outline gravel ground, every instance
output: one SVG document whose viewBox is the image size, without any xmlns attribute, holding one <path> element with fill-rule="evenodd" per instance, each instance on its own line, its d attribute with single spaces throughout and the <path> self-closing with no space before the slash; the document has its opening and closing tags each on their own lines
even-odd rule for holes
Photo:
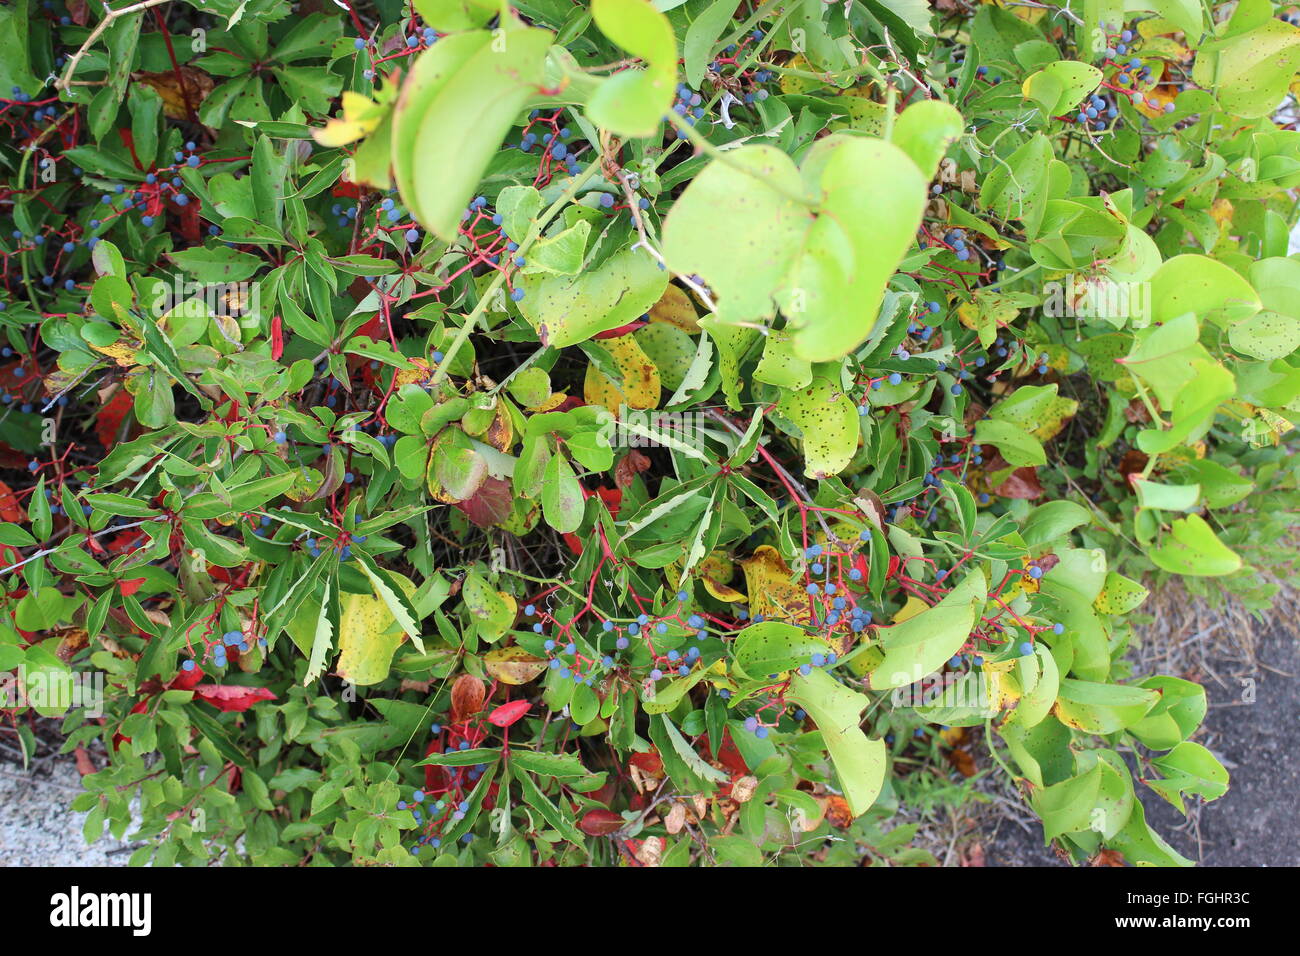
<svg viewBox="0 0 1300 956">
<path fill-rule="evenodd" d="M 128 862 L 130 847 L 106 836 L 91 846 L 86 847 L 82 834 L 84 815 L 67 809 L 70 802 L 81 790 L 80 778 L 72 757 L 49 757 L 36 770 L 25 772 L 21 767 L 0 759 L 0 866 L 46 866 L 79 867 L 123 866 Z"/>
</svg>

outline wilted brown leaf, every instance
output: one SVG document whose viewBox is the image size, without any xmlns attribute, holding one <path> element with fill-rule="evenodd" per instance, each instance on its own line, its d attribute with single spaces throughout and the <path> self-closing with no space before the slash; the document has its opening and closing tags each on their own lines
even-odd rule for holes
<svg viewBox="0 0 1300 956">
<path fill-rule="evenodd" d="M 616 486 L 621 489 L 625 489 L 630 486 L 637 475 L 649 469 L 652 461 L 645 455 L 633 449 L 616 462 L 614 471 Z"/>
<path fill-rule="evenodd" d="M 665 841 L 660 837 L 651 836 L 647 838 L 637 850 L 634 857 L 645 866 L 655 867 L 660 864 L 665 846 Z"/>
<path fill-rule="evenodd" d="M 845 828 L 852 824 L 854 816 L 845 798 L 838 795 L 830 795 L 824 800 L 825 816 L 830 825 L 837 828 Z"/>
<path fill-rule="evenodd" d="M 747 775 L 739 778 L 732 784 L 731 798 L 738 803 L 744 803 L 749 801 L 755 793 L 758 783 L 757 778 L 751 775 Z"/>
<path fill-rule="evenodd" d="M 182 120 L 190 118 L 191 113 L 199 107 L 213 90 L 215 84 L 213 78 L 204 71 L 190 65 L 182 65 L 180 69 L 158 72 L 140 71 L 133 74 L 134 79 L 153 88 L 162 97 L 164 113 L 169 118 Z"/>
<path fill-rule="evenodd" d="M 486 694 L 486 688 L 481 680 L 469 674 L 464 674 L 458 677 L 453 687 L 451 697 L 452 722 L 460 722 L 477 713 L 482 709 Z"/>
<path fill-rule="evenodd" d="M 949 762 L 963 777 L 973 777 L 977 771 L 974 759 L 969 752 L 961 748 L 957 748 L 947 752 L 946 756 Z"/>
</svg>

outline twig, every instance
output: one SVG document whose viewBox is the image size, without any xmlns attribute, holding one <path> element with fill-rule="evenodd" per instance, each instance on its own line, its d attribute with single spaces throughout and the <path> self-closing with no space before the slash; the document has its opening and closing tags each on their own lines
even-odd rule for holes
<svg viewBox="0 0 1300 956">
<path fill-rule="evenodd" d="M 72 77 L 79 62 L 86 54 L 91 46 L 105 31 L 118 18 L 158 6 L 170 0 L 141 0 L 141 1 L 116 10 L 111 9 L 104 5 L 105 16 L 86 39 L 78 50 L 69 58 L 64 76 L 55 82 L 55 88 L 65 90 L 71 85 Z"/>
</svg>

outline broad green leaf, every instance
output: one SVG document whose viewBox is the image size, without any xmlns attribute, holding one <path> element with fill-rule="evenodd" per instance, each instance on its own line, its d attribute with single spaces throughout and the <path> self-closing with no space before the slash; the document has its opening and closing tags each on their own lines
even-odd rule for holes
<svg viewBox="0 0 1300 956">
<path fill-rule="evenodd" d="M 1189 254 L 1177 256 L 1165 262 L 1151 278 L 1150 296 L 1153 322 L 1164 323 L 1190 312 L 1200 321 L 1208 321 L 1224 326 L 1252 315 L 1262 307 L 1258 294 L 1246 279 L 1219 261 L 1200 255 Z"/>
<path fill-rule="evenodd" d="M 857 449 L 860 432 L 856 407 L 848 397 L 828 379 L 818 376 L 807 387 L 783 395 L 776 409 L 799 428 L 802 435 L 805 476 L 812 478 L 822 478 L 837 474 L 848 465 Z"/>
<path fill-rule="evenodd" d="M 981 207 L 990 209 L 1004 220 L 1017 219 L 1023 221 L 1028 237 L 1036 236 L 1046 209 L 1049 186 L 1049 165 L 1052 160 L 1052 144 L 1041 134 L 1037 134 L 1000 163 L 996 164 L 981 185 L 979 200 Z"/>
<path fill-rule="evenodd" d="M 1148 785 L 1182 812 L 1186 813 L 1184 794 L 1198 795 L 1208 801 L 1216 800 L 1227 792 L 1229 781 L 1229 773 L 1209 750 L 1197 743 L 1188 741 L 1177 745 L 1170 753 L 1152 760 L 1151 766 L 1161 774 L 1163 779 L 1145 779 Z"/>
<path fill-rule="evenodd" d="M 807 188 L 820 198 L 819 211 L 808 230 L 778 299 L 794 335 L 795 354 L 810 361 L 839 360 L 867 339 L 876 322 L 887 283 L 913 243 L 928 196 L 927 180 L 909 156 L 896 146 L 881 140 L 835 136 L 819 141 L 805 161 L 803 170 Z M 864 168 L 873 170 L 870 178 L 862 175 Z"/>
<path fill-rule="evenodd" d="M 795 674 L 785 697 L 804 709 L 817 725 L 835 768 L 840 787 L 855 817 L 871 809 L 883 786 L 887 763 L 885 742 L 881 738 L 868 739 L 860 727 L 860 715 L 870 702 L 869 698 L 840 684 L 824 671 L 818 669 L 806 676 Z"/>
<path fill-rule="evenodd" d="M 1149 593 L 1147 589 L 1137 582 L 1115 572 L 1108 572 L 1101 592 L 1094 601 L 1094 607 L 1098 612 L 1116 616 L 1125 614 L 1141 605 Z"/>
<path fill-rule="evenodd" d="M 961 649 L 969 637 L 987 596 L 985 575 L 980 569 L 974 569 L 937 604 L 901 622 L 880 631 L 880 639 L 885 655 L 869 676 L 871 689 L 882 690 L 907 686 L 932 673 Z"/>
<path fill-rule="evenodd" d="M 541 496 L 543 514 L 548 525 L 562 533 L 572 533 L 582 524 L 584 509 L 582 489 L 572 468 L 564 454 L 558 453 L 551 456 L 545 467 L 545 479 Z"/>
<path fill-rule="evenodd" d="M 594 123 L 620 136 L 649 136 L 654 134 L 671 106 L 676 82 L 676 43 L 669 20 L 647 0 L 591 0 L 592 17 L 604 35 L 645 63 L 646 69 L 631 68 L 620 71 L 607 78 L 592 94 L 587 105 L 587 114 Z"/>
<path fill-rule="evenodd" d="M 1136 724 L 1149 712 L 1160 698 L 1156 691 L 1134 686 L 1110 684 L 1066 678 L 1061 680 L 1061 687 L 1054 710 L 1057 717 L 1068 726 L 1093 734 L 1109 734 Z"/>
<path fill-rule="evenodd" d="M 1031 467 L 1045 464 L 1047 459 L 1042 444 L 1032 435 L 1018 426 L 1010 423 L 989 418 L 979 421 L 976 426 L 975 439 L 979 444 L 990 444 L 996 447 L 1009 464 L 1015 467 Z"/>
<path fill-rule="evenodd" d="M 1077 61 L 1059 60 L 1048 65 L 1027 77 L 1022 88 L 1025 97 L 1034 101 L 1041 107 L 1046 117 L 1053 117 L 1068 113 L 1097 88 L 1102 78 L 1102 71 L 1091 65 Z"/>
<path fill-rule="evenodd" d="M 760 321 L 775 314 L 774 296 L 799 248 L 812 221 L 811 209 L 790 197 L 802 194 L 802 180 L 792 160 L 781 150 L 768 145 L 747 145 L 728 153 L 727 161 L 715 160 L 696 176 L 672 208 L 664 224 L 663 253 L 670 269 L 677 273 L 700 275 L 712 290 L 717 306 L 716 320 L 727 323 Z"/>
<path fill-rule="evenodd" d="M 1141 686 L 1160 692 L 1160 700 L 1142 720 L 1128 728 L 1144 745 L 1152 749 L 1168 750 L 1189 737 L 1199 727 L 1207 712 L 1207 702 L 1204 688 L 1197 683 L 1166 675 L 1158 675 L 1142 680 Z"/>
<path fill-rule="evenodd" d="M 734 638 L 733 649 L 734 660 L 744 673 L 753 679 L 760 680 L 810 663 L 813 654 L 828 655 L 832 649 L 825 640 L 793 625 L 772 621 L 765 621 L 745 628 Z"/>
<path fill-rule="evenodd" d="M 526 27 L 512 17 L 496 31 L 475 31 L 446 37 L 420 55 L 405 84 L 395 112 L 392 158 L 401 195 L 419 221 L 441 239 L 451 242 L 486 169 L 514 120 L 543 81 L 542 65 L 553 38 L 549 31 Z"/>
<path fill-rule="evenodd" d="M 1173 521 L 1169 534 L 1162 539 L 1161 544 L 1150 552 L 1150 559 L 1159 567 L 1167 571 L 1192 576 L 1220 576 L 1234 573 L 1242 567 L 1242 560 L 1237 554 L 1221 542 L 1209 525 L 1197 514 Z"/>
<path fill-rule="evenodd" d="M 1235 36 L 1206 43 L 1198 50 L 1192 74 L 1196 84 L 1215 91 L 1220 106 L 1229 113 L 1248 118 L 1264 116 L 1274 110 L 1285 95 L 1300 65 L 1300 29 L 1281 19 L 1268 19 L 1253 29 Z"/>
<path fill-rule="evenodd" d="M 896 118 L 890 141 L 908 155 L 924 176 L 932 178 L 948 148 L 959 139 L 965 127 L 965 123 L 960 113 L 951 105 L 936 99 L 925 99 L 910 105 Z"/>
<path fill-rule="evenodd" d="M 713 54 L 714 47 L 730 23 L 737 6 L 735 0 L 713 0 L 713 2 L 695 17 L 687 31 L 683 43 L 684 70 L 687 84 L 693 88 L 699 88 Z"/>
<path fill-rule="evenodd" d="M 523 276 L 519 284 L 524 294 L 518 308 L 536 331 L 541 344 L 555 348 L 561 348 L 582 342 L 597 334 L 628 324 L 647 312 L 661 297 L 668 282 L 668 275 L 646 251 L 628 248 L 616 253 L 600 265 L 576 275 Z"/>
</svg>

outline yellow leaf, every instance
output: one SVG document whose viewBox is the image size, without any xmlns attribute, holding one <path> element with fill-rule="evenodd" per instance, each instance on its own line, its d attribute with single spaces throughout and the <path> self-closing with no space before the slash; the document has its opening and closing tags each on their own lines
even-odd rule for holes
<svg viewBox="0 0 1300 956">
<path fill-rule="evenodd" d="M 422 383 L 430 377 L 432 370 L 426 361 L 419 359 L 409 359 L 413 367 L 397 371 L 394 381 L 394 389 L 400 388 L 403 384 Z"/>
<path fill-rule="evenodd" d="M 127 344 L 123 339 L 106 346 L 91 345 L 95 350 L 111 358 L 121 367 L 129 367 L 136 364 L 136 349 Z"/>
<path fill-rule="evenodd" d="M 584 387 L 584 397 L 587 404 L 603 406 L 617 416 L 621 406 L 636 409 L 649 409 L 658 407 L 661 391 L 659 371 L 631 334 L 601 341 L 601 345 L 611 354 L 623 377 L 623 389 L 613 383 L 593 365 L 588 366 Z"/>
<path fill-rule="evenodd" d="M 906 602 L 894 616 L 893 623 L 901 623 L 911 618 L 924 611 L 929 609 L 929 605 L 914 596 L 909 596 Z"/>
<path fill-rule="evenodd" d="M 740 603 L 747 600 L 745 595 L 727 585 L 715 581 L 707 577 L 703 577 L 703 583 L 706 591 L 716 599 L 729 603 Z"/>
<path fill-rule="evenodd" d="M 522 685 L 535 679 L 546 670 L 547 661 L 533 656 L 519 646 L 492 649 L 484 657 L 485 671 L 494 679 L 510 685 Z"/>
<path fill-rule="evenodd" d="M 813 619 L 813 608 L 803 583 L 791 580 L 792 573 L 776 548 L 762 544 L 751 557 L 740 562 L 745 574 L 751 617 L 762 615 L 763 619 L 795 624 L 810 624 Z M 831 648 L 838 654 L 845 654 L 854 642 L 852 636 L 845 635 L 830 639 Z"/>
<path fill-rule="evenodd" d="M 534 413 L 541 413 L 549 411 L 557 407 L 565 401 L 568 396 L 566 392 L 556 392 L 551 394 L 547 400 L 538 406 L 529 407 L 527 410 Z"/>
<path fill-rule="evenodd" d="M 339 676 L 358 686 L 375 684 L 387 678 L 394 653 L 407 637 L 382 598 L 375 594 L 342 593 L 340 601 L 341 609 L 339 632 L 340 654 L 336 669 Z M 394 572 L 392 576 L 402 588 L 409 599 L 418 588 L 409 578 Z"/>
<path fill-rule="evenodd" d="M 205 71 L 189 65 L 182 65 L 179 69 L 156 72 L 141 71 L 133 74 L 134 79 L 154 89 L 162 100 L 164 116 L 172 119 L 186 120 L 194 116 L 198 108 L 207 98 L 214 88 L 216 82 Z"/>
<path fill-rule="evenodd" d="M 696 333 L 700 331 L 696 310 L 689 296 L 680 288 L 670 283 L 660 299 L 651 309 L 649 314 L 652 321 L 666 322 L 688 333 Z"/>
<path fill-rule="evenodd" d="M 312 130 L 313 138 L 321 145 L 327 147 L 341 147 L 362 138 L 375 130 L 386 114 L 387 110 L 368 98 L 353 91 L 345 91 L 342 95 L 342 117 L 329 119 L 324 127 Z"/>
</svg>

